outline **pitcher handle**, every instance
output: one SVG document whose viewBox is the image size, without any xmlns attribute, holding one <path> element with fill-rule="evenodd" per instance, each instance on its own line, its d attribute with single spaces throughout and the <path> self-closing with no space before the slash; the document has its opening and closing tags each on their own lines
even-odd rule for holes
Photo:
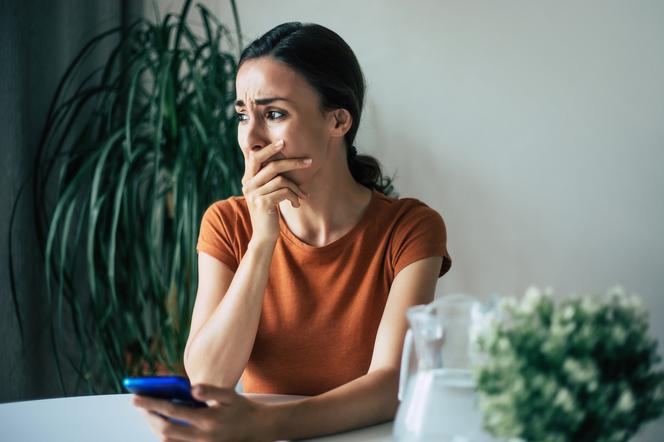
<svg viewBox="0 0 664 442">
<path fill-rule="evenodd" d="M 400 373 L 398 395 L 398 400 L 402 402 L 406 387 L 411 374 L 410 371 L 411 370 L 410 365 L 411 354 L 413 345 L 412 330 L 408 329 L 405 336 L 403 346 Z"/>
</svg>

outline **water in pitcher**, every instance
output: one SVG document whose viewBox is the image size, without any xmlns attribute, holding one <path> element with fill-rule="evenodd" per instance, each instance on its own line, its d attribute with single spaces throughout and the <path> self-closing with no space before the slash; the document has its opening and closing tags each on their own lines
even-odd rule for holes
<svg viewBox="0 0 664 442">
<path fill-rule="evenodd" d="M 482 418 L 478 405 L 471 371 L 475 357 L 472 341 L 482 318 L 482 306 L 472 297 L 465 295 L 447 295 L 428 305 L 409 308 L 407 315 L 410 327 L 406 334 L 402 359 L 399 397 L 401 401 L 394 425 L 394 436 L 398 441 L 419 442 L 491 442 L 496 441 L 482 429 Z"/>
<path fill-rule="evenodd" d="M 398 440 L 402 441 L 417 442 L 433 441 L 442 442 L 483 442 L 494 441 L 481 430 L 481 414 L 477 406 L 477 399 L 474 390 L 474 384 L 470 373 L 464 370 L 442 369 L 435 369 L 416 374 L 411 381 L 412 383 L 404 400 L 409 402 L 410 406 L 406 413 L 397 417 L 404 430 L 403 434 L 396 434 Z M 437 424 L 431 426 L 432 421 Z"/>
</svg>

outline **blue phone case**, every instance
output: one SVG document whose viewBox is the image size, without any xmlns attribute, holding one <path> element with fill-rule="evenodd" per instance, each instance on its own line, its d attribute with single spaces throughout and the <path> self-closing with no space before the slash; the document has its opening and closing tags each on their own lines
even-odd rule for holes
<svg viewBox="0 0 664 442">
<path fill-rule="evenodd" d="M 126 389 L 132 393 L 155 398 L 169 400 L 175 404 L 188 406 L 196 408 L 208 407 L 206 403 L 196 400 L 191 394 L 191 387 L 189 382 L 186 378 L 179 376 L 147 376 L 145 377 L 128 377 L 123 380 L 123 384 Z M 187 422 L 169 418 L 162 415 L 161 416 L 173 422 L 184 425 L 188 425 Z"/>
</svg>

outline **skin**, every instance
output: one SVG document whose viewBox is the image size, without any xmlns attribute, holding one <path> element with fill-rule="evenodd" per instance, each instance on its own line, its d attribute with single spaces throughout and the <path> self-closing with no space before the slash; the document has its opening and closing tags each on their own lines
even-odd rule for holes
<svg viewBox="0 0 664 442">
<path fill-rule="evenodd" d="M 157 399 L 135 396 L 134 403 L 144 413 L 152 431 L 163 441 L 216 441 L 235 440 L 262 441 L 300 438 L 339 432 L 393 419 L 398 405 L 397 394 L 399 370 L 403 340 L 407 327 L 405 312 L 409 306 L 431 302 L 443 257 L 432 257 L 412 263 L 396 274 L 379 327 L 368 373 L 331 391 L 293 403 L 266 405 L 237 394 L 234 388 L 250 355 L 257 328 L 274 245 L 279 236 L 279 211 L 293 233 L 309 245 L 322 246 L 340 238 L 357 224 L 370 201 L 371 191 L 353 180 L 347 165 L 344 136 L 351 126 L 351 115 L 344 109 L 321 110 L 319 95 L 302 76 L 277 60 L 265 57 L 243 63 L 236 80 L 238 123 L 238 141 L 245 159 L 243 190 L 251 216 L 253 235 L 245 255 L 235 272 L 216 259 L 204 253 L 199 253 L 199 285 L 185 357 L 185 367 L 192 383 L 194 397 L 209 403 L 208 409 L 193 409 Z M 174 424 L 160 417 L 156 413 L 190 422 L 190 427 Z M 287 98 L 262 105 L 261 99 L 274 97 Z"/>
<path fill-rule="evenodd" d="M 346 163 L 346 145 L 343 137 L 352 125 L 351 115 L 344 109 L 322 111 L 318 94 L 303 77 L 284 64 L 268 57 L 244 63 L 237 75 L 237 99 L 244 104 L 236 108 L 239 116 L 238 140 L 248 165 L 243 182 L 250 209 L 255 238 L 274 240 L 278 237 L 278 214 L 271 209 L 277 201 L 287 224 L 296 235 L 311 245 L 322 246 L 345 234 L 359 220 L 371 197 L 371 192 L 352 178 Z M 271 199 L 267 202 L 259 197 L 264 191 L 257 189 L 278 172 L 280 183 L 270 182 L 265 188 L 286 187 L 284 200 Z M 285 97 L 288 101 L 275 101 L 269 105 L 256 105 L 255 99 Z M 284 160 L 293 158 L 313 160 L 310 166 L 301 169 L 297 163 Z M 280 151 L 275 151 L 273 144 L 282 140 L 285 144 Z M 264 161 L 270 161 L 264 171 L 256 172 Z"/>
</svg>

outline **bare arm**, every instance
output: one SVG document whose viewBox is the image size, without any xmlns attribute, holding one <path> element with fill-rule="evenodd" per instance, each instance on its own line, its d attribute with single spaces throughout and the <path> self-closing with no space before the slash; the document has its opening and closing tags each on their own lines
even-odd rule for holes
<svg viewBox="0 0 664 442">
<path fill-rule="evenodd" d="M 251 354 L 259 322 L 274 244 L 269 242 L 255 243 L 250 242 L 246 253 L 235 274 L 226 265 L 204 253 L 199 253 L 199 286 L 193 313 L 191 329 L 184 356 L 185 369 L 192 383 L 206 383 L 223 387 L 233 388 L 238 381 Z"/>
<path fill-rule="evenodd" d="M 400 362 L 404 335 L 407 329 L 405 314 L 408 307 L 429 302 L 433 299 L 438 275 L 442 262 L 442 257 L 431 257 L 412 263 L 402 270 L 396 277 L 392 285 L 384 313 L 378 331 L 370 367 L 367 374 L 337 388 L 317 396 L 297 402 L 270 406 L 268 413 L 274 439 L 294 439 L 338 432 L 387 421 L 393 419 L 398 405 L 397 393 Z"/>
<path fill-rule="evenodd" d="M 275 207 L 282 201 L 289 200 L 293 207 L 300 207 L 300 198 L 306 197 L 299 187 L 281 175 L 285 171 L 309 167 L 311 163 L 301 159 L 285 159 L 273 161 L 263 167 L 265 161 L 280 151 L 284 142 L 269 145 L 257 150 L 242 148 L 245 159 L 245 174 L 243 178 L 243 191 L 250 214 L 253 232 L 247 250 L 234 274 L 227 265 L 204 253 L 199 253 L 199 282 L 190 331 L 184 354 L 185 369 L 192 383 L 204 383 L 221 387 L 233 388 L 243 372 L 252 351 L 258 326 L 273 253 L 279 233 L 278 213 Z"/>
</svg>

